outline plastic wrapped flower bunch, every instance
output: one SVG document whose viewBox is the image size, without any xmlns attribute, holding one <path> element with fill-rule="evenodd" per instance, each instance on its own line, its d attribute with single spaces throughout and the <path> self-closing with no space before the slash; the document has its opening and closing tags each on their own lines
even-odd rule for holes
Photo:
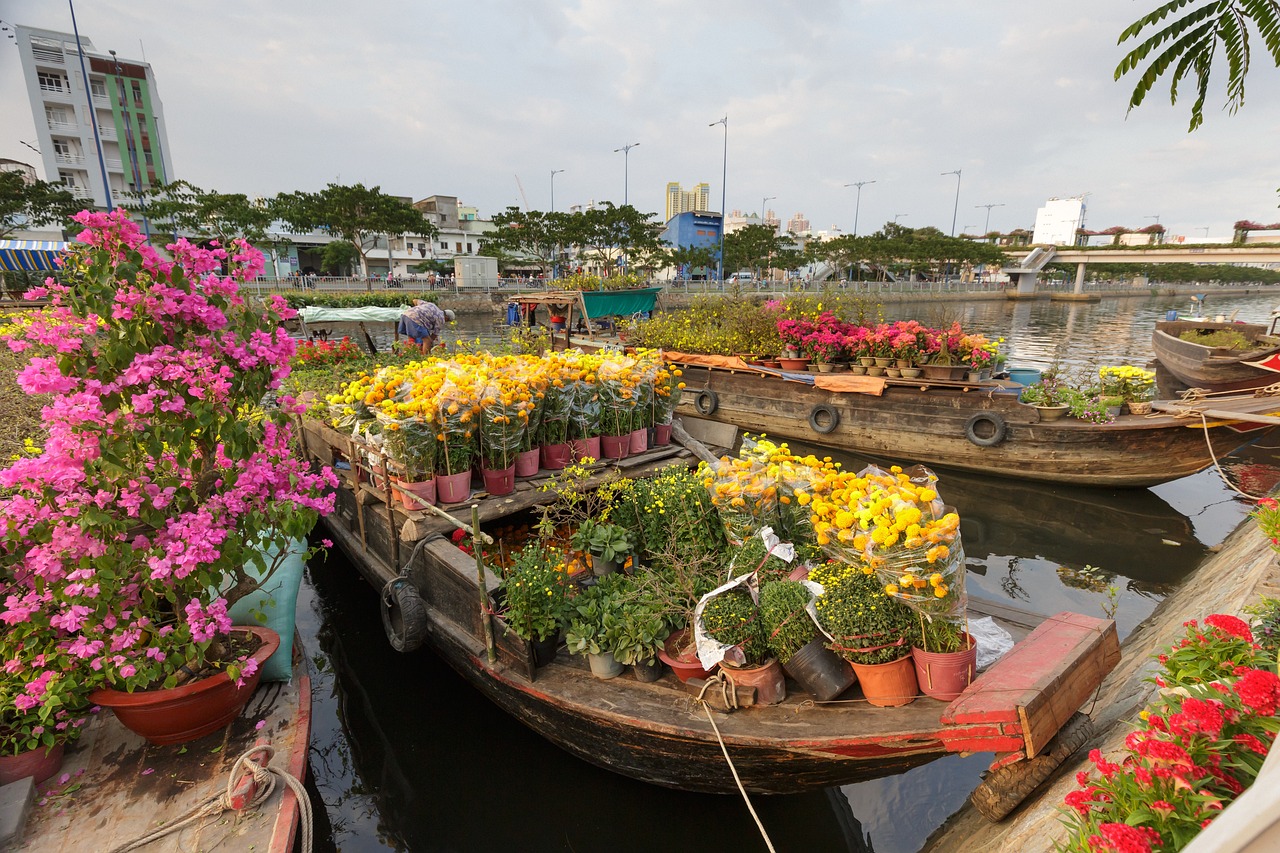
<svg viewBox="0 0 1280 853">
<path fill-rule="evenodd" d="M 1151 399 L 1155 386 L 1156 375 L 1154 371 L 1128 365 L 1121 366 L 1106 366 L 1099 369 L 1099 377 L 1102 383 L 1104 395 L 1123 398 L 1127 402 L 1141 402 Z"/>
</svg>

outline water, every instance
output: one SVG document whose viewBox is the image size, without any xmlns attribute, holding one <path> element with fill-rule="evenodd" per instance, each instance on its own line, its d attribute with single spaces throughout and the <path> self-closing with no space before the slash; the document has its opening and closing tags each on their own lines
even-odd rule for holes
<svg viewBox="0 0 1280 853">
<path fill-rule="evenodd" d="M 312 565 L 299 602 L 299 627 L 316 667 L 311 763 L 323 851 L 646 851 L 658 849 L 763 850 L 763 844 L 740 798 L 682 793 L 643 784 L 580 762 L 524 728 L 471 688 L 428 650 L 400 656 L 387 644 L 379 621 L 377 597 L 338 551 Z M 943 472 L 940 493 L 961 512 L 969 594 L 1047 613 L 1068 609 L 1099 616 L 1115 587 L 1120 635 L 1125 636 L 1221 542 L 1249 511 L 1212 470 L 1151 489 L 1110 491 L 1028 484 Z M 947 757 L 901 775 L 813 794 L 752 799 L 778 850 L 912 852 L 966 800 L 991 756 Z M 926 304 L 883 306 L 887 319 L 916 317 L 928 323 L 959 319 L 964 327 L 1005 338 L 1011 365 L 1037 367 L 1148 363 L 1152 327 L 1170 309 L 1186 310 L 1184 298 L 1109 299 L 1097 304 L 1034 302 L 942 303 L 938 317 L 925 313 Z M 1266 490 L 1280 477 L 1279 441 L 1269 437 L 1228 463 L 1251 489 Z M 1215 297 L 1211 292 L 1207 311 L 1265 323 L 1273 305 L 1272 297 Z M 492 334 L 488 318 L 461 317 L 458 332 L 468 337 Z M 844 455 L 847 466 L 862 462 Z"/>
</svg>

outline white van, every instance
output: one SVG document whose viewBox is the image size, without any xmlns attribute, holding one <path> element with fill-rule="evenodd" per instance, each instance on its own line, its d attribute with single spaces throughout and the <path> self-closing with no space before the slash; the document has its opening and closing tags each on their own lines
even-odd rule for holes
<svg viewBox="0 0 1280 853">
<path fill-rule="evenodd" d="M 754 277 L 752 271 L 738 271 L 730 276 L 727 280 L 731 283 L 744 284 L 749 284 L 754 281 Z"/>
</svg>

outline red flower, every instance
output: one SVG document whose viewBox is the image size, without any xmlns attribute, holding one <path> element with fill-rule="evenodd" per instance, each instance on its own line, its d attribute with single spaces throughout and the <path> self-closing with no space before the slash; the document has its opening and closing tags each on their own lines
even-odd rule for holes
<svg viewBox="0 0 1280 853">
<path fill-rule="evenodd" d="M 1231 635 L 1249 642 L 1253 642 L 1253 636 L 1247 624 L 1237 617 L 1225 614 L 1214 614 L 1205 618 L 1205 623 Z"/>
<path fill-rule="evenodd" d="M 1163 846 L 1163 839 L 1157 831 L 1149 827 L 1134 827 L 1119 823 L 1104 823 L 1099 826 L 1100 835 L 1091 836 L 1089 841 L 1093 849 L 1099 851 L 1115 851 L 1115 853 L 1150 853 L 1154 847 Z"/>
<path fill-rule="evenodd" d="M 1188 698 L 1182 704 L 1181 712 L 1170 716 L 1169 723 L 1170 729 L 1177 734 L 1204 734 L 1215 740 L 1221 735 L 1224 722 L 1221 703 L 1211 700 Z"/>
<path fill-rule="evenodd" d="M 1242 733 L 1234 736 L 1232 740 L 1236 743 L 1260 755 L 1264 756 L 1268 754 L 1268 749 L 1266 745 L 1255 736 L 1246 733 Z"/>
<path fill-rule="evenodd" d="M 1169 802 L 1162 800 L 1156 800 L 1151 805 L 1151 810 L 1164 819 L 1168 819 L 1168 817 L 1174 813 L 1175 807 Z"/>
<path fill-rule="evenodd" d="M 1097 789 L 1090 787 L 1082 790 L 1073 791 L 1067 794 L 1064 799 L 1064 804 L 1068 807 L 1073 809 L 1081 815 L 1086 815 L 1090 812 L 1093 801 L 1092 794 Z"/>
<path fill-rule="evenodd" d="M 1234 685 L 1236 693 L 1244 704 L 1259 715 L 1270 716 L 1275 715 L 1280 698 L 1280 678 L 1270 671 L 1254 669 L 1241 676 Z"/>
</svg>

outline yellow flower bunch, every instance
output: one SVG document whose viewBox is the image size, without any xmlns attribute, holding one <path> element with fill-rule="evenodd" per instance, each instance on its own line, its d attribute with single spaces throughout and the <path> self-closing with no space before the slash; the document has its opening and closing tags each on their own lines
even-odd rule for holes
<svg viewBox="0 0 1280 853">
<path fill-rule="evenodd" d="M 1127 365 L 1122 366 L 1106 366 L 1099 369 L 1099 377 L 1102 382 L 1104 395 L 1122 397 L 1125 401 L 1132 402 L 1148 399 L 1155 385 L 1156 376 L 1154 371 Z"/>
</svg>

